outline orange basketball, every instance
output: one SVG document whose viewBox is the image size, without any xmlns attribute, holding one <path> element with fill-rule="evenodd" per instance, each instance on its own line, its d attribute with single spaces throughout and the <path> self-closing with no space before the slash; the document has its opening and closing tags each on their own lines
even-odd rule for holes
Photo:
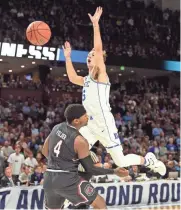
<svg viewBox="0 0 181 210">
<path fill-rule="evenodd" d="M 40 46 L 44 45 L 50 40 L 51 36 L 51 31 L 49 26 L 45 23 L 41 21 L 34 21 L 36 22 L 32 22 L 28 27 L 26 31 L 26 36 L 29 42 L 34 45 L 40 45 Z"/>
</svg>

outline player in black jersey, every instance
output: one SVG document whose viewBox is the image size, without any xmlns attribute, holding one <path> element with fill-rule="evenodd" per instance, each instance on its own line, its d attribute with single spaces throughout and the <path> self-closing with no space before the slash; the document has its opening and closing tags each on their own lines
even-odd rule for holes
<svg viewBox="0 0 181 210">
<path fill-rule="evenodd" d="M 106 209 L 106 205 L 104 199 L 99 195 L 97 193 L 93 186 L 87 181 L 81 178 L 78 174 L 78 164 L 81 163 L 85 170 L 92 175 L 96 175 L 115 174 L 121 177 L 128 175 L 128 171 L 124 169 L 119 168 L 115 169 L 107 169 L 95 167 L 93 162 L 90 156 L 89 147 L 87 140 L 82 137 L 78 130 L 82 127 L 86 125 L 88 121 L 88 117 L 85 110 L 83 106 L 78 104 L 72 104 L 67 107 L 64 114 L 66 119 L 66 122 L 56 125 L 52 130 L 50 134 L 47 138 L 43 147 L 42 153 L 48 158 L 48 167 L 44 177 L 44 181 L 43 188 L 44 186 L 46 206 L 50 209 L 61 209 L 66 198 L 76 206 L 83 204 L 91 205 L 94 209 Z"/>
</svg>

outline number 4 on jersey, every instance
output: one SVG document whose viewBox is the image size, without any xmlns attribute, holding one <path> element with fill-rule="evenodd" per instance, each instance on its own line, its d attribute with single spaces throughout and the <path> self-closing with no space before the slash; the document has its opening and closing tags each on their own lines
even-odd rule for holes
<svg viewBox="0 0 181 210">
<path fill-rule="evenodd" d="M 57 158 L 60 152 L 60 149 L 62 144 L 62 140 L 60 140 L 56 145 L 54 148 L 54 152 L 56 155 Z"/>
</svg>

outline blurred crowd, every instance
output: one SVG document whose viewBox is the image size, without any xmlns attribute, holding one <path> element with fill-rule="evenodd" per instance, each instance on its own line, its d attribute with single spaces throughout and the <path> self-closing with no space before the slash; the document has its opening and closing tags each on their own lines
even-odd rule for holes
<svg viewBox="0 0 181 210">
<path fill-rule="evenodd" d="M 72 83 L 71 85 L 66 76 L 65 80 L 62 80 L 62 78 L 53 78 L 51 74 L 48 74 L 46 79 L 42 85 L 42 81 L 41 83 L 40 79 L 36 80 L 33 79 L 31 75 L 20 76 L 15 74 L 5 75 L 7 74 L 0 74 L 0 89 L 1 87 L 5 88 L 9 88 L 33 90 L 44 90 L 48 94 L 53 91 L 60 92 L 58 91 L 71 92 L 80 92 L 82 91 L 80 86 L 74 85 Z"/>
<path fill-rule="evenodd" d="M 179 60 L 180 55 L 179 36 L 180 15 L 179 11 L 172 11 L 168 9 L 163 11 L 156 6 L 152 0 L 149 5 L 145 5 L 144 1 L 122 0 L 116 0 L 112 1 L 106 0 L 84 0 L 64 0 L 60 1 L 56 0 L 52 1 L 48 0 L 43 1 L 39 0 L 6 0 L 0 6 L 0 40 L 6 42 L 28 43 L 25 36 L 25 32 L 28 25 L 32 22 L 38 20 L 45 21 L 51 27 L 52 33 L 52 37 L 48 45 L 52 46 L 61 47 L 65 40 L 69 40 L 75 49 L 86 50 L 92 49 L 93 43 L 92 32 L 92 28 L 87 14 L 95 11 L 96 6 L 102 6 L 104 11 L 103 17 L 100 22 L 101 28 L 101 32 L 105 50 L 109 53 L 126 57 L 157 58 L 175 60 Z"/>
<path fill-rule="evenodd" d="M 145 79 L 138 81 L 130 79 L 120 84 L 113 84 L 111 92 L 110 101 L 116 124 L 119 134 L 120 140 L 123 146 L 124 154 L 134 153 L 139 154 L 144 156 L 149 151 L 154 153 L 158 159 L 162 160 L 167 165 L 167 174 L 162 178 L 169 178 L 169 172 L 180 172 L 181 167 L 180 158 L 180 101 L 179 97 L 180 93 L 178 88 L 172 89 L 168 88 L 168 81 L 165 77 L 160 79 L 154 78 L 152 79 Z M 11 95 L 8 100 L 0 99 L 0 167 L 1 187 L 20 185 L 27 185 L 27 186 L 43 184 L 43 174 L 46 169 L 46 161 L 41 152 L 42 146 L 46 138 L 49 134 L 54 125 L 64 121 L 63 113 L 66 106 L 71 103 L 81 101 L 73 96 L 69 96 L 63 99 L 52 100 L 50 95 L 46 104 L 39 102 L 35 99 L 29 97 L 25 98 L 17 97 L 16 98 Z M 116 166 L 110 156 L 99 142 L 91 149 L 97 154 L 98 158 L 97 164 L 106 168 L 111 168 Z M 144 172 L 144 168 L 133 166 L 130 170 L 135 173 Z M 135 180 L 133 176 L 125 181 Z"/>
</svg>

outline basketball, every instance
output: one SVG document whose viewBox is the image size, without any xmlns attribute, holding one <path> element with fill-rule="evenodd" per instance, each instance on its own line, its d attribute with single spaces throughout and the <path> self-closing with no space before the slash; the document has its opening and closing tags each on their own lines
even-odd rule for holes
<svg viewBox="0 0 181 210">
<path fill-rule="evenodd" d="M 34 45 L 38 45 L 40 46 L 44 45 L 50 40 L 51 36 L 51 32 L 50 28 L 45 22 L 39 21 L 34 21 L 36 22 L 32 22 L 28 27 L 26 31 L 26 36 L 29 42 Z"/>
</svg>

